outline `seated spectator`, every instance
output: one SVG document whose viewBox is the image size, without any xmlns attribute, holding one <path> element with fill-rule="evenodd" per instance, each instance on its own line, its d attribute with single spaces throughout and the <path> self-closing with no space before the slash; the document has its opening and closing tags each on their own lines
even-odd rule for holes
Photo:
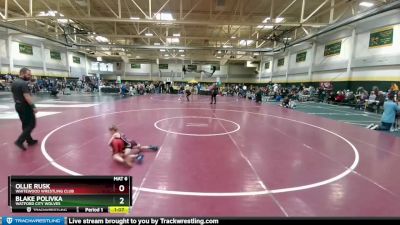
<svg viewBox="0 0 400 225">
<path fill-rule="evenodd" d="M 370 96 L 369 94 L 368 102 L 372 101 L 371 102 L 371 103 L 375 102 L 376 98 L 376 96 L 374 92 L 375 91 L 371 91 Z"/>
<path fill-rule="evenodd" d="M 351 105 L 355 104 L 355 96 L 353 92 L 349 90 L 347 90 L 345 94 L 346 98 L 345 96 L 345 102 Z"/>
<path fill-rule="evenodd" d="M 338 91 L 337 95 L 334 100 L 335 103 L 342 103 L 345 99 L 345 95 L 343 91 Z"/>
<path fill-rule="evenodd" d="M 365 103 L 368 98 L 368 93 L 363 87 L 359 87 L 357 90 L 356 99 L 355 109 L 365 109 Z"/>
<path fill-rule="evenodd" d="M 381 106 L 382 108 L 386 99 L 386 97 L 382 91 L 379 91 L 379 92 L 376 98 L 377 103 L 377 107 L 376 112 L 379 113 Z"/>
</svg>

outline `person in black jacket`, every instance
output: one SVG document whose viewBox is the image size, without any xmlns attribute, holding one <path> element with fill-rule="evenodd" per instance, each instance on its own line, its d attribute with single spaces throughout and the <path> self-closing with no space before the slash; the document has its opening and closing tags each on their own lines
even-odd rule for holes
<svg viewBox="0 0 400 225">
<path fill-rule="evenodd" d="M 262 101 L 262 92 L 260 88 L 258 88 L 255 94 L 256 103 L 261 103 Z"/>
<path fill-rule="evenodd" d="M 26 147 L 22 144 L 26 141 L 29 146 L 35 145 L 39 142 L 31 137 L 31 133 L 36 125 L 36 119 L 35 114 L 38 112 L 33 102 L 30 91 L 28 85 L 32 75 L 29 69 L 24 67 L 20 70 L 19 79 L 16 79 L 12 84 L 11 89 L 13 97 L 15 104 L 15 108 L 18 114 L 22 124 L 22 132 L 18 138 L 15 142 L 16 147 L 17 145 L 21 150 L 26 150 Z"/>
</svg>

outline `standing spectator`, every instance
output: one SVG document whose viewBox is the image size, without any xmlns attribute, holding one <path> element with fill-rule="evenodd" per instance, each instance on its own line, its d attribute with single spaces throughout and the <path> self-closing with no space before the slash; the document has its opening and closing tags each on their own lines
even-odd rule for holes
<svg viewBox="0 0 400 225">
<path fill-rule="evenodd" d="M 395 93 L 397 93 L 399 90 L 399 88 L 396 83 L 392 83 L 390 90 Z"/>
<path fill-rule="evenodd" d="M 261 103 L 262 101 L 262 92 L 260 88 L 259 87 L 255 95 L 256 103 Z"/>
<path fill-rule="evenodd" d="M 185 87 L 185 92 L 187 101 L 189 102 L 190 100 L 189 101 L 189 96 L 191 96 L 192 92 L 191 91 L 191 87 L 187 84 Z"/>
<path fill-rule="evenodd" d="M 80 94 L 82 86 L 82 82 L 83 81 L 79 80 L 77 82 L 77 90 Z"/>
<path fill-rule="evenodd" d="M 15 80 L 11 86 L 11 90 L 13 94 L 13 98 L 15 103 L 15 108 L 18 114 L 22 124 L 22 132 L 18 138 L 15 142 L 15 145 L 21 149 L 26 150 L 25 146 L 22 144 L 26 141 L 30 147 L 38 142 L 31 137 L 31 133 L 36 125 L 35 113 L 37 113 L 37 110 L 32 100 L 30 90 L 29 92 L 28 84 L 31 79 L 31 71 L 24 67 L 20 71 L 19 79 Z"/>
<path fill-rule="evenodd" d="M 218 93 L 218 88 L 217 84 L 215 84 L 211 87 L 210 92 L 211 90 L 211 100 L 210 104 L 214 104 L 212 103 L 216 104 L 216 97 Z"/>
<path fill-rule="evenodd" d="M 201 85 L 199 82 L 197 85 L 197 93 L 195 94 L 200 94 L 201 89 Z"/>
</svg>

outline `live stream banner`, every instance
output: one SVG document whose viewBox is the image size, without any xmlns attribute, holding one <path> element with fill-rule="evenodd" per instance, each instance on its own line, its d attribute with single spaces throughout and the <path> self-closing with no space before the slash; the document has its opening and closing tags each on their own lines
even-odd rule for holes
<svg viewBox="0 0 400 225">
<path fill-rule="evenodd" d="M 179 224 L 190 225 L 215 225 L 232 224 L 236 223 L 241 224 L 258 224 L 262 225 L 274 223 L 281 223 L 285 224 L 292 223 L 298 225 L 300 221 L 309 224 L 314 224 L 319 225 L 328 221 L 332 221 L 333 223 L 342 221 L 346 222 L 347 221 L 353 223 L 358 221 L 365 222 L 372 219 L 381 224 L 395 222 L 391 224 L 398 224 L 399 220 L 384 218 L 351 218 L 315 217 L 288 218 L 286 217 L 258 218 L 189 218 L 157 217 L 146 217 L 142 218 L 134 217 L 23 217 L 17 216 L 15 217 L 7 216 L 1 218 L 2 225 L 91 225 L 167 225 Z"/>
<path fill-rule="evenodd" d="M 145 218 L 123 217 L 66 217 L 68 218 L 60 217 L 2 217 L 2 224 L 5 225 L 46 225 L 80 225 L 84 224 L 101 225 L 154 225 L 177 224 L 185 224 L 214 225 L 219 224 L 219 219 L 201 218 L 155 218 Z"/>
<path fill-rule="evenodd" d="M 162 218 L 164 217 L 156 218 L 157 217 L 151 218 L 145 218 L 123 217 L 116 217 L 96 218 L 68 217 L 66 221 L 67 225 L 90 224 L 97 225 L 97 224 L 124 225 L 149 225 L 172 224 L 199 224 L 204 225 L 211 224 L 209 225 L 215 224 L 219 224 L 219 219 L 201 218 Z"/>
</svg>

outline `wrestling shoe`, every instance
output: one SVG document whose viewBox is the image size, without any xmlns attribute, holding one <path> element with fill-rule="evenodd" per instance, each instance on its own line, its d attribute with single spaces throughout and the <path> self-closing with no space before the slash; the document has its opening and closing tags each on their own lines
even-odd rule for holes
<svg viewBox="0 0 400 225">
<path fill-rule="evenodd" d="M 141 164 L 143 160 L 144 156 L 145 155 L 138 155 L 136 158 L 136 162 L 139 164 Z"/>
<path fill-rule="evenodd" d="M 150 149 L 154 151 L 158 151 L 159 149 L 159 147 L 158 146 L 154 146 L 150 145 L 149 148 Z"/>
</svg>

